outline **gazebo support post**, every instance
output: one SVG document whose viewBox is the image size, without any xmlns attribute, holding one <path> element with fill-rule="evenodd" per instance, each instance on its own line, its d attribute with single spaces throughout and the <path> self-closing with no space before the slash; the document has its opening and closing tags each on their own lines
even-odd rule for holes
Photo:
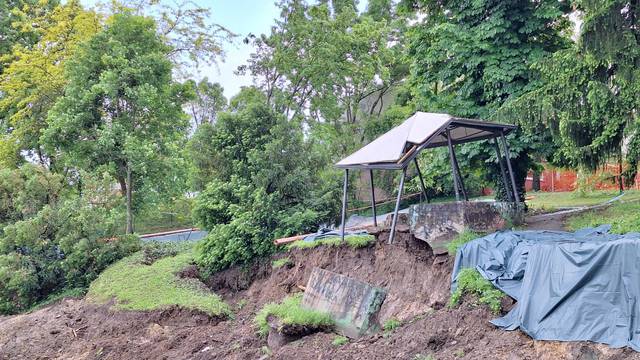
<svg viewBox="0 0 640 360">
<path fill-rule="evenodd" d="M 398 192 L 392 222 L 389 238 L 389 244 L 393 243 L 398 216 L 399 209 L 403 190 L 406 173 L 406 167 L 402 169 L 402 172 Z"/>
<path fill-rule="evenodd" d="M 460 201 L 460 193 L 459 189 L 458 180 L 456 173 L 454 157 L 453 148 L 452 143 L 450 137 L 450 133 L 449 129 L 446 129 L 446 135 L 449 152 L 450 161 L 452 170 L 452 176 L 454 184 L 454 189 L 456 197 L 456 201 Z"/>
<path fill-rule="evenodd" d="M 504 132 L 505 131 L 501 131 L 501 140 L 504 150 L 508 169 L 512 187 L 513 193 L 514 202 L 519 204 L 519 196 L 515 181 L 515 179 L 510 159 L 510 153 L 509 149 Z"/>
<path fill-rule="evenodd" d="M 374 226 L 378 227 L 377 226 L 376 207 L 375 193 L 374 188 L 374 184 L 373 171 L 371 168 L 369 171 L 370 180 L 371 196 L 371 201 L 373 216 L 373 220 Z"/>
<path fill-rule="evenodd" d="M 512 195 L 512 191 L 510 188 L 510 184 L 508 181 L 504 165 L 497 138 L 494 138 L 494 141 L 493 141 L 496 153 L 496 154 L 500 169 L 503 183 L 507 195 L 507 199 L 511 201 L 516 201 L 513 199 L 515 199 Z"/>
<path fill-rule="evenodd" d="M 468 197 L 465 189 L 463 180 L 460 171 L 458 162 L 455 153 L 453 145 L 450 139 L 450 131 L 448 128 L 446 131 L 447 143 L 449 148 L 451 164 L 453 173 L 454 180 L 454 184 L 456 187 L 456 200 L 460 202 L 460 197 L 459 193 L 461 192 L 465 201 L 468 201 Z"/>
<path fill-rule="evenodd" d="M 413 158 L 414 162 L 417 172 L 420 181 L 421 189 L 424 195 L 427 202 L 428 203 L 430 203 L 430 200 L 428 195 L 426 189 L 421 171 L 418 163 L 417 158 Z"/>
<path fill-rule="evenodd" d="M 345 169 L 344 177 L 343 194 L 342 204 L 341 223 L 341 241 L 344 242 L 345 232 L 345 226 L 346 228 L 345 219 L 346 215 L 347 197 L 348 175 L 348 169 Z"/>
</svg>

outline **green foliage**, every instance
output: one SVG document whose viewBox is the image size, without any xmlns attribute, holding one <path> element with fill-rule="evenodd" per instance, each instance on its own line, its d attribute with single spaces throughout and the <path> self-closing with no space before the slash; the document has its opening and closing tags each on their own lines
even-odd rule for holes
<svg viewBox="0 0 640 360">
<path fill-rule="evenodd" d="M 618 202 L 603 210 L 596 210 L 570 217 L 567 221 L 567 227 L 572 231 L 587 227 L 594 227 L 606 224 L 612 224 L 611 232 L 619 234 L 624 234 L 630 232 L 640 232 L 640 217 L 638 216 L 640 209 L 640 202 L 636 201 L 628 202 L 624 200 L 626 202 Z"/>
<path fill-rule="evenodd" d="M 402 325 L 402 323 L 398 320 L 394 318 L 392 318 L 388 320 L 383 324 L 383 330 L 386 332 L 391 332 Z"/>
<path fill-rule="evenodd" d="M 78 198 L 66 200 L 52 205 L 47 204 L 32 217 L 18 221 L 4 228 L 4 233 L 0 240 L 0 313 L 13 313 L 22 311 L 51 294 L 66 288 L 85 288 L 104 269 L 113 262 L 138 250 L 140 245 L 137 237 L 132 235 L 116 236 L 117 232 L 116 224 L 120 219 L 111 210 L 100 207 L 95 207 Z"/>
<path fill-rule="evenodd" d="M 91 301 L 102 303 L 107 303 L 114 300 L 116 308 L 128 310 L 151 310 L 164 309 L 174 305 L 182 308 L 199 310 L 213 316 L 228 317 L 232 314 L 229 306 L 217 295 L 210 292 L 203 284 L 196 280 L 180 279 L 175 274 L 193 262 L 192 250 L 185 250 L 176 255 L 162 258 L 149 265 L 142 264 L 142 254 L 138 253 L 121 260 L 107 269 L 91 284 L 87 297 Z"/>
<path fill-rule="evenodd" d="M 190 249 L 193 245 L 187 242 L 169 242 L 151 241 L 149 242 L 145 242 L 142 247 L 142 258 L 141 263 L 145 265 L 150 265 L 159 259 L 167 257 L 171 257 L 175 256 L 179 253 L 184 251 Z"/>
<path fill-rule="evenodd" d="M 478 303 L 487 305 L 494 313 L 498 313 L 501 308 L 501 300 L 504 295 L 501 291 L 497 289 L 487 280 L 482 277 L 475 269 L 468 268 L 460 271 L 457 278 L 457 287 L 451 296 L 449 303 L 449 307 L 454 307 L 459 305 L 464 295 L 468 294 L 473 296 L 477 299 Z"/>
<path fill-rule="evenodd" d="M 338 335 L 336 336 L 335 336 L 332 342 L 332 345 L 338 347 L 338 346 L 342 346 L 348 343 L 349 341 L 349 340 L 346 336 Z"/>
<path fill-rule="evenodd" d="M 344 243 L 339 236 L 329 237 L 314 241 L 309 241 L 299 240 L 287 245 L 287 249 L 308 249 L 317 247 L 322 245 L 325 246 L 340 246 L 345 245 L 355 249 L 367 247 L 375 243 L 376 239 L 374 235 L 345 235 Z"/>
<path fill-rule="evenodd" d="M 184 177 L 178 172 L 182 168 L 180 160 L 174 156 L 182 145 L 188 125 L 181 106 L 186 100 L 186 89 L 171 80 L 172 63 L 164 57 L 170 49 L 156 33 L 154 20 L 131 15 L 125 12 L 113 16 L 102 31 L 80 46 L 76 55 L 65 67 L 65 76 L 69 79 L 64 94 L 49 113 L 48 126 L 41 137 L 51 153 L 59 153 L 59 158 L 64 164 L 89 171 L 101 168 L 108 169 L 119 183 L 122 194 L 127 196 L 128 220 L 132 218 L 133 208 L 140 205 L 133 202 L 133 192 L 138 200 L 148 196 L 169 196 L 184 189 L 179 180 Z"/>
<path fill-rule="evenodd" d="M 472 231 L 465 229 L 462 233 L 458 234 L 452 241 L 447 244 L 447 249 L 450 255 L 455 255 L 460 247 L 469 242 L 479 237 L 480 235 Z"/>
<path fill-rule="evenodd" d="M 236 112 L 220 114 L 216 123 L 207 129 L 209 136 L 208 153 L 211 157 L 211 179 L 205 189 L 199 195 L 194 206 L 194 219 L 204 228 L 210 230 L 209 235 L 198 244 L 197 263 L 210 271 L 217 271 L 237 263 L 244 263 L 274 252 L 273 238 L 315 230 L 320 223 L 329 221 L 335 217 L 339 197 L 334 196 L 339 185 L 324 178 L 320 170 L 323 160 L 311 150 L 313 145 L 305 140 L 301 124 L 278 115 L 262 102 L 263 98 L 255 97 L 253 89 L 244 89 L 238 97 L 245 100 L 232 99 L 231 104 L 236 107 Z"/>
<path fill-rule="evenodd" d="M 285 258 L 278 259 L 273 261 L 272 264 L 272 268 L 275 269 L 282 268 L 280 267 L 287 266 L 293 264 L 292 260 L 288 257 L 283 257 Z"/>
<path fill-rule="evenodd" d="M 306 309 L 301 307 L 302 298 L 302 294 L 300 293 L 286 298 L 280 303 L 268 303 L 256 314 L 255 322 L 258 328 L 258 332 L 261 336 L 265 336 L 269 333 L 268 316 L 276 316 L 280 321 L 282 325 L 301 325 L 319 328 L 327 328 L 333 326 L 334 322 L 328 314 L 314 310 Z"/>
</svg>

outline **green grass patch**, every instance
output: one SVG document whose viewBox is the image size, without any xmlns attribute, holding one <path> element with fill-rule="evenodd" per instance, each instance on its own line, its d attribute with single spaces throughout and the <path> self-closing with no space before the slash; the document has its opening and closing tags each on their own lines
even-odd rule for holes
<svg viewBox="0 0 640 360">
<path fill-rule="evenodd" d="M 335 346 L 341 346 L 346 344 L 350 341 L 349 340 L 347 337 L 340 335 L 337 336 L 333 338 L 332 345 Z"/>
<path fill-rule="evenodd" d="M 35 304 L 25 311 L 28 312 L 26 313 L 38 310 L 66 298 L 79 298 L 83 297 L 87 292 L 87 288 L 81 287 L 75 288 L 65 289 L 61 291 L 51 294 L 45 299 Z"/>
<path fill-rule="evenodd" d="M 605 224 L 612 224 L 611 232 L 621 234 L 632 232 L 640 232 L 640 202 L 635 201 L 633 202 L 618 202 L 603 210 L 595 210 L 573 216 L 567 220 L 567 228 L 574 231 L 586 227 L 594 227 Z"/>
<path fill-rule="evenodd" d="M 459 305 L 464 294 L 470 294 L 477 298 L 477 303 L 488 305 L 491 310 L 495 313 L 499 313 L 501 306 L 501 300 L 504 295 L 501 291 L 497 289 L 487 280 L 483 278 L 477 270 L 469 268 L 467 268 L 460 271 L 457 281 L 457 287 L 455 291 L 452 295 L 449 302 L 449 307 L 453 308 Z"/>
<path fill-rule="evenodd" d="M 99 303 L 105 303 L 114 299 L 116 308 L 128 310 L 153 310 L 166 308 L 173 305 L 188 309 L 199 310 L 213 316 L 231 316 L 231 309 L 219 296 L 208 291 L 203 284 L 196 280 L 180 279 L 175 274 L 193 262 L 193 249 L 188 249 L 174 256 L 169 256 L 158 259 L 150 265 L 142 264 L 143 254 L 139 252 L 121 260 L 108 268 L 91 284 L 87 297 L 92 301 Z"/>
<path fill-rule="evenodd" d="M 277 317 L 282 324 L 297 325 L 303 325 L 313 327 L 329 327 L 334 325 L 333 319 L 326 313 L 318 311 L 302 308 L 301 304 L 302 300 L 302 294 L 300 293 L 286 298 L 280 303 L 268 303 L 258 312 L 255 318 L 255 322 L 258 327 L 258 333 L 262 336 L 266 336 L 269 331 L 269 327 L 267 319 L 270 315 Z"/>
<path fill-rule="evenodd" d="M 388 320 L 383 324 L 383 330 L 386 332 L 391 332 L 397 328 L 401 326 L 401 322 L 398 320 L 394 318 L 392 318 Z"/>
<path fill-rule="evenodd" d="M 472 231 L 468 230 L 464 230 L 463 232 L 459 234 L 450 242 L 446 245 L 448 251 L 450 255 L 455 255 L 458 249 L 463 245 L 481 236 L 481 235 Z"/>
<path fill-rule="evenodd" d="M 344 244 L 339 236 L 326 238 L 314 241 L 308 241 L 300 240 L 292 243 L 288 245 L 287 249 L 305 249 L 314 248 L 321 245 L 330 246 L 339 246 L 345 244 L 350 247 L 356 249 L 365 247 L 369 246 L 374 243 L 375 243 L 376 239 L 373 235 L 365 234 L 367 235 L 345 235 Z"/>
<path fill-rule="evenodd" d="M 598 190 L 587 192 L 576 191 L 568 192 L 531 192 L 526 194 L 533 196 L 533 199 L 527 200 L 527 204 L 533 209 L 549 211 L 557 210 L 558 208 L 588 206 L 595 205 L 603 203 L 619 195 L 618 190 Z M 624 201 L 636 200 L 640 199 L 640 191 L 634 190 L 627 190 L 622 198 Z"/>
<path fill-rule="evenodd" d="M 282 268 L 280 267 L 291 265 L 289 264 L 293 264 L 292 260 L 288 257 L 286 257 L 284 258 L 278 259 L 273 261 L 272 264 L 272 268 L 275 269 Z"/>
</svg>

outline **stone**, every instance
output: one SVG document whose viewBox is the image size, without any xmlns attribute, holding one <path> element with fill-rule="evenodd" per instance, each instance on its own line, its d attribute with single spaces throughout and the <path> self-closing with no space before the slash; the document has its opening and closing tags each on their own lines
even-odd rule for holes
<svg viewBox="0 0 640 360">
<path fill-rule="evenodd" d="M 302 307 L 329 313 L 336 323 L 337 332 L 350 338 L 355 339 L 378 330 L 379 326 L 377 315 L 386 296 L 386 290 L 334 272 L 315 267 L 312 272 L 306 287 L 302 303 Z"/>
</svg>

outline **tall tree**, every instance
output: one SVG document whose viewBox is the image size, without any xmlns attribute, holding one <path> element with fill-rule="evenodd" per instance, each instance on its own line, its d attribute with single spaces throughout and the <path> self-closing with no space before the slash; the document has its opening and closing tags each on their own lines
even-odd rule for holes
<svg viewBox="0 0 640 360">
<path fill-rule="evenodd" d="M 197 127 L 206 123 L 215 123 L 218 113 L 224 110 L 227 106 L 227 99 L 224 97 L 223 88 L 219 83 L 211 83 L 206 77 L 197 83 L 193 80 L 188 80 L 187 85 L 194 91 L 194 99 L 188 102 L 186 109 L 193 121 L 196 128 Z"/>
<path fill-rule="evenodd" d="M 568 4 L 552 0 L 532 1 L 494 1 L 490 0 L 472 1 L 453 0 L 449 1 L 418 1 L 420 11 L 426 14 L 424 21 L 413 28 L 409 55 L 413 60 L 412 71 L 418 109 L 447 112 L 458 116 L 487 119 L 510 98 L 514 98 L 538 86 L 539 73 L 530 66 L 569 44 L 564 33 L 570 24 L 563 15 L 568 11 Z M 532 167 L 535 152 L 547 153 L 548 133 L 543 132 L 528 137 L 519 132 L 512 140 L 512 155 L 516 160 L 517 183 L 522 190 L 527 170 Z M 501 187 L 492 147 L 475 144 L 465 146 L 465 157 L 478 166 L 485 167 L 488 160 L 493 169 L 489 174 L 497 186 Z"/>
<path fill-rule="evenodd" d="M 183 86 L 173 82 L 171 77 L 172 63 L 165 57 L 170 48 L 156 32 L 154 20 L 121 12 L 110 18 L 105 29 L 81 46 L 73 60 L 69 62 L 65 73 L 69 80 L 64 96 L 57 102 L 50 114 L 48 127 L 42 136 L 50 151 L 58 153 L 65 163 L 79 168 L 92 169 L 106 166 L 118 181 L 122 194 L 126 196 L 127 212 L 127 233 L 133 232 L 133 198 L 135 187 L 139 190 L 164 179 L 170 171 L 172 153 L 184 138 L 188 123 L 181 107 L 186 100 Z"/>
<path fill-rule="evenodd" d="M 34 44 L 26 40 L 16 42 L 9 53 L 2 57 L 7 64 L 0 76 L 0 111 L 5 117 L 1 127 L 5 133 L 0 140 L 0 148 L 5 150 L 2 154 L 3 159 L 13 159 L 14 167 L 20 159 L 19 152 L 24 151 L 34 154 L 36 159 L 46 166 L 50 159 L 39 142 L 40 133 L 46 126 L 46 116 L 58 97 L 62 95 L 66 80 L 63 69 L 67 60 L 72 57 L 80 43 L 86 40 L 99 31 L 101 24 L 95 13 L 83 9 L 78 1 L 72 1 L 51 9 L 50 2 L 26 5 L 22 9 L 16 8 L 11 12 L 16 19 L 12 24 L 17 34 L 25 34 L 21 38 L 38 39 Z"/>
</svg>

